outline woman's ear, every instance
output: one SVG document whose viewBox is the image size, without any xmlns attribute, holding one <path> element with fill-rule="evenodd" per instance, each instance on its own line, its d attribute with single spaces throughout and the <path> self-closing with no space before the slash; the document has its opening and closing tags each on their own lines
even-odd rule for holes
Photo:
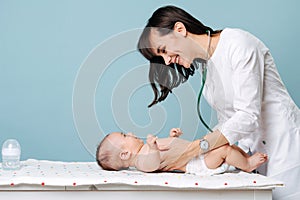
<svg viewBox="0 0 300 200">
<path fill-rule="evenodd" d="M 176 22 L 174 26 L 174 31 L 181 34 L 185 37 L 187 35 L 187 31 L 185 25 L 181 22 Z"/>
<path fill-rule="evenodd" d="M 121 151 L 119 155 L 120 159 L 124 161 L 126 160 L 130 160 L 129 159 L 131 155 L 131 152 L 128 150 L 125 149 Z"/>
</svg>

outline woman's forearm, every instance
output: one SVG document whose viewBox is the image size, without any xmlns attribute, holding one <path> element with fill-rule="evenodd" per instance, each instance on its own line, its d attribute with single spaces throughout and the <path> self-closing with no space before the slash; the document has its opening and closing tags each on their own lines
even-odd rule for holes
<svg viewBox="0 0 300 200">
<path fill-rule="evenodd" d="M 175 158 L 173 162 L 169 163 L 165 168 L 166 171 L 171 170 L 180 169 L 184 168 L 189 161 L 195 157 L 208 151 L 202 151 L 200 148 L 200 139 L 198 139 L 193 141 L 186 147 L 176 146 L 176 148 L 180 149 L 182 152 L 180 156 Z M 224 145 L 228 143 L 227 139 L 226 139 L 220 131 L 217 130 L 204 136 L 204 140 L 205 138 L 209 143 L 209 151 Z"/>
<path fill-rule="evenodd" d="M 228 141 L 222 133 L 217 129 L 218 130 L 213 131 L 212 133 L 208 133 L 208 134 L 204 136 L 204 140 L 205 139 L 208 141 L 209 145 L 209 151 L 224 145 L 229 143 Z M 201 154 L 205 152 L 198 152 Z"/>
<path fill-rule="evenodd" d="M 229 143 L 228 142 L 227 140 L 219 130 L 215 130 L 215 131 L 204 136 L 204 140 L 205 138 L 209 143 L 209 151 L 224 145 Z M 190 159 L 199 155 L 200 154 L 205 153 L 200 148 L 200 139 L 199 139 L 192 141 L 188 148 L 184 151 L 180 158 L 186 157 L 189 159 Z"/>
</svg>

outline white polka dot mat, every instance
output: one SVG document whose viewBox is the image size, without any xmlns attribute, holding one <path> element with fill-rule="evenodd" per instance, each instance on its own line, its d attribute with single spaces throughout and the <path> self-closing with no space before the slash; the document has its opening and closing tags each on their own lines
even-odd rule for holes
<svg viewBox="0 0 300 200">
<path fill-rule="evenodd" d="M 180 173 L 145 173 L 135 170 L 111 171 L 102 170 L 97 164 L 96 162 L 62 162 L 56 161 L 36 160 L 30 159 L 22 162 L 22 166 L 20 170 L 12 171 L 3 170 L 0 164 L 0 186 L 10 186 L 12 187 L 19 184 L 32 184 L 44 186 L 70 186 L 74 187 L 82 185 L 120 184 L 135 185 L 157 186 L 178 188 L 213 189 L 236 188 L 271 188 L 281 186 L 281 182 L 266 177 L 258 174 L 252 174 L 239 171 L 210 176 L 203 176 Z"/>
</svg>

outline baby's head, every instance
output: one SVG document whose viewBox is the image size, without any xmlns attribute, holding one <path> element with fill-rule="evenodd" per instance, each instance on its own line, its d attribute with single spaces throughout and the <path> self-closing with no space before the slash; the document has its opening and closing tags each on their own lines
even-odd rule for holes
<svg viewBox="0 0 300 200">
<path fill-rule="evenodd" d="M 97 162 L 103 169 L 110 170 L 120 170 L 124 168 L 129 168 L 127 167 L 132 166 L 132 162 L 138 152 L 144 144 L 142 140 L 136 137 L 131 133 L 126 134 L 119 132 L 113 132 L 104 137 L 104 138 L 100 143 L 97 148 L 96 157 Z"/>
</svg>

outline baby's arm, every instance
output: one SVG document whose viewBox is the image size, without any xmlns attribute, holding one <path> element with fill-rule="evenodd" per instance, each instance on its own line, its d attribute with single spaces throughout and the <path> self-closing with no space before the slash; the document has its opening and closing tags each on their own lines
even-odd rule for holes
<svg viewBox="0 0 300 200">
<path fill-rule="evenodd" d="M 183 133 L 180 128 L 172 128 L 171 130 L 170 128 L 169 137 L 178 137 L 182 135 Z M 166 151 L 170 149 L 170 147 L 171 149 L 170 144 L 163 144 L 165 145 L 160 144 L 159 146 L 159 150 L 162 151 Z"/>
<path fill-rule="evenodd" d="M 155 171 L 159 169 L 161 160 L 160 155 L 160 153 L 156 143 L 157 137 L 156 137 L 152 135 L 148 135 L 147 140 L 147 142 L 142 148 L 137 156 L 137 159 L 135 165 L 137 169 L 146 172 L 151 172 Z"/>
</svg>

